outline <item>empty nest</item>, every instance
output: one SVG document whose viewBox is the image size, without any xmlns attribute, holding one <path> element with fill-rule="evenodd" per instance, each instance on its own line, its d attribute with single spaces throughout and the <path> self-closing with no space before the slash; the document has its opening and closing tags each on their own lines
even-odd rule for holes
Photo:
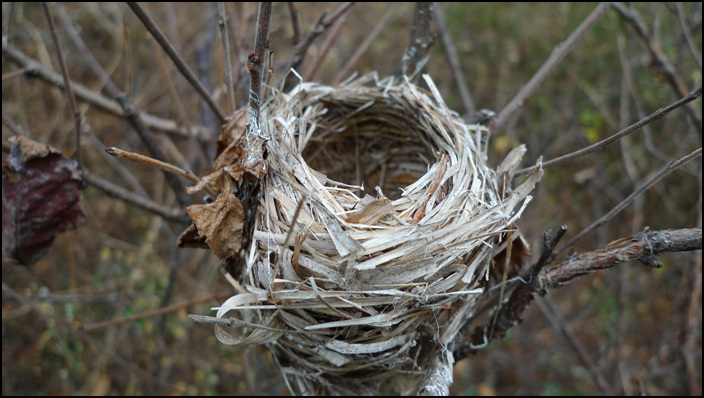
<svg viewBox="0 0 704 398">
<path fill-rule="evenodd" d="M 243 280 L 239 281 L 240 292 L 219 306 L 217 317 L 237 317 L 231 326 L 216 325 L 216 336 L 225 344 L 266 344 L 275 354 L 290 389 L 304 393 L 350 393 L 409 392 L 416 388 L 433 347 L 450 343 L 485 293 L 493 257 L 506 247 L 507 234 L 531 198 L 528 194 L 543 173 L 539 166 L 520 187 L 512 191 L 505 185 L 525 150 L 519 146 L 495 171 L 486 164 L 486 126 L 468 124 L 447 108 L 430 77 L 424 76 L 428 91 L 406 81 L 396 85 L 392 78 L 380 80 L 373 73 L 335 87 L 302 82 L 291 93 L 273 93 L 262 109 L 261 128 L 268 141 L 268 175 L 261 180 L 261 196 Z"/>
</svg>

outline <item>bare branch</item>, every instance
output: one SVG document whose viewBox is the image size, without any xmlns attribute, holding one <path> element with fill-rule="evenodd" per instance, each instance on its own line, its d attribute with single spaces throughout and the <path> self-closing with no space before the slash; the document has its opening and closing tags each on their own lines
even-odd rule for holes
<svg viewBox="0 0 704 398">
<path fill-rule="evenodd" d="M 61 75 L 47 69 L 38 62 L 26 55 L 10 44 L 3 41 L 3 55 L 20 67 L 24 69 L 23 73 L 30 78 L 38 78 L 47 83 L 62 89 L 66 87 Z M 81 100 L 96 106 L 110 113 L 119 117 L 126 117 L 125 112 L 117 102 L 87 88 L 79 83 L 72 81 L 71 83 L 75 96 Z M 173 120 L 166 119 L 144 113 L 142 113 L 143 120 L 148 126 L 156 131 L 160 131 L 169 134 L 185 137 L 190 134 L 197 135 L 203 135 L 205 132 L 203 128 L 194 128 L 190 130 L 181 126 Z M 87 49 L 83 50 L 80 46 L 79 51 L 88 61 L 92 58 Z M 61 9 L 59 8 L 59 18 L 61 18 Z M 105 89 L 110 92 L 107 84 Z M 117 94 L 121 93 L 118 88 Z M 109 84 L 113 83 L 108 79 Z M 71 36 L 68 29 L 67 33 Z"/>
<path fill-rule="evenodd" d="M 433 2 L 417 2 L 415 6 L 414 16 L 410 34 L 410 42 L 402 58 L 402 74 L 408 76 L 411 81 L 416 80 L 427 60 L 427 53 L 435 41 L 430 32 L 430 22 L 432 19 L 432 12 Z"/>
<path fill-rule="evenodd" d="M 653 39 L 639 15 L 633 8 L 627 9 L 622 4 L 614 3 L 613 7 L 621 16 L 625 20 L 631 23 L 637 33 L 641 38 L 648 49 L 651 59 L 651 63 L 652 67 L 662 74 L 673 90 L 680 97 L 686 96 L 689 90 L 686 86 L 673 65 L 666 56 L 658 43 Z M 692 105 L 685 108 L 694 120 L 694 125 L 701 134 L 702 126 L 701 114 Z"/>
<path fill-rule="evenodd" d="M 133 192 L 128 191 L 121 187 L 111 182 L 96 176 L 84 170 L 83 177 L 85 182 L 103 191 L 111 196 L 146 210 L 163 218 L 170 221 L 174 221 L 182 223 L 187 223 L 192 220 L 183 212 L 175 210 L 157 203 L 143 196 Z"/>
<path fill-rule="evenodd" d="M 658 269 L 662 265 L 655 257 L 664 252 L 673 252 L 697 250 L 702 250 L 702 228 L 697 228 L 673 230 L 651 231 L 646 227 L 642 232 L 631 238 L 623 238 L 612 242 L 596 250 L 582 254 L 562 262 L 540 274 L 540 283 L 547 288 L 561 286 L 580 276 L 610 268 L 621 263 L 633 260 L 637 260 L 650 267 Z"/>
<path fill-rule="evenodd" d="M 225 73 L 224 80 L 226 88 L 228 107 L 228 113 L 233 113 L 236 109 L 236 104 L 234 94 L 233 75 L 229 39 L 227 31 L 227 15 L 224 2 L 218 2 L 218 24 L 220 29 L 222 40 L 225 68 Z"/>
<path fill-rule="evenodd" d="M 150 17 L 139 3 L 133 2 L 127 2 L 128 5 L 136 15 L 173 61 L 175 65 L 183 75 L 207 103 L 220 120 L 221 124 L 225 120 L 225 116 L 215 101 L 198 79 L 195 74 L 173 47 L 164 34 Z"/>
<path fill-rule="evenodd" d="M 298 11 L 296 7 L 294 2 L 287 2 L 288 7 L 291 18 L 292 30 L 293 30 L 292 43 L 294 47 L 299 43 L 300 39 L 300 25 L 298 17 Z"/>
<path fill-rule="evenodd" d="M 451 69 L 455 78 L 457 87 L 464 106 L 466 116 L 473 114 L 476 109 L 474 102 L 468 88 L 467 83 L 462 68 L 457 49 L 450 34 L 449 27 L 446 22 L 442 9 L 436 4 L 432 9 L 434 20 L 440 35 L 444 51 Z"/>
<path fill-rule="evenodd" d="M 314 61 L 304 77 L 304 81 L 311 81 L 315 74 L 327 55 L 329 51 L 339 34 L 349 15 L 349 9 L 343 13 L 339 19 L 337 19 L 331 31 L 328 35 L 319 52 L 318 57 Z"/>
<path fill-rule="evenodd" d="M 610 3 L 601 3 L 596 8 L 572 34 L 563 42 L 556 46 L 550 56 L 534 75 L 519 91 L 516 95 L 499 113 L 495 120 L 490 133 L 493 134 L 500 129 L 517 110 L 522 107 L 525 102 L 535 91 L 559 62 L 569 53 L 584 35 L 604 13 L 607 9 Z"/>
<path fill-rule="evenodd" d="M 71 111 L 74 117 L 76 137 L 76 159 L 79 169 L 82 163 L 81 148 L 81 113 L 77 106 L 71 85 L 70 79 L 58 36 L 55 23 L 47 2 L 42 2 L 42 6 L 47 20 L 50 27 L 50 31 L 54 42 L 60 67 L 62 72 L 66 93 Z"/>
<path fill-rule="evenodd" d="M 613 209 L 579 233 L 576 237 L 569 241 L 558 253 L 562 252 L 573 245 L 584 236 L 596 228 L 606 223 L 614 216 L 624 209 L 631 203 L 641 194 L 670 173 L 685 163 L 697 157 L 701 156 L 702 152 L 702 148 L 699 148 L 690 154 L 668 164 L 625 199 L 616 206 Z"/>
<path fill-rule="evenodd" d="M 702 89 L 701 87 L 685 97 L 668 106 L 659 109 L 651 114 L 628 127 L 609 137 L 585 148 L 579 150 L 559 157 L 542 163 L 542 167 L 547 167 L 583 156 L 595 152 L 603 150 L 610 144 L 654 121 L 663 117 L 670 112 L 698 98 L 702 95 Z M 530 172 L 535 166 L 522 169 L 517 171 L 515 175 L 521 175 Z"/>
<path fill-rule="evenodd" d="M 365 38 L 346 63 L 344 67 L 338 73 L 331 82 L 332 87 L 336 85 L 345 78 L 350 68 L 352 68 L 362 54 L 364 53 L 371 43 L 386 25 L 396 8 L 397 3 L 390 3 L 387 9 L 369 34 Z"/>
</svg>

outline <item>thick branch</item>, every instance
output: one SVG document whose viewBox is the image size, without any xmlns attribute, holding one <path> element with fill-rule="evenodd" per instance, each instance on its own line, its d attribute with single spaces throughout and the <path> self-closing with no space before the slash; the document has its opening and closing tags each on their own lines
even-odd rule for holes
<svg viewBox="0 0 704 398">
<path fill-rule="evenodd" d="M 581 254 L 571 259 L 568 259 L 541 273 L 540 278 L 541 284 L 547 288 L 561 286 L 577 277 L 612 267 L 621 263 L 633 260 L 637 260 L 650 267 L 660 268 L 661 264 L 655 257 L 664 252 L 672 252 L 698 250 L 702 250 L 702 228 L 697 228 L 674 230 L 651 231 L 647 228 L 632 238 L 623 238 L 612 242 L 596 250 Z"/>
<path fill-rule="evenodd" d="M 642 232 L 633 237 L 616 240 L 598 249 L 569 258 L 548 269 L 542 270 L 537 277 L 530 278 L 528 282 L 516 287 L 505 305 L 501 306 L 498 320 L 490 336 L 485 334 L 486 328 L 477 328 L 471 337 L 471 341 L 466 341 L 463 334 L 456 342 L 453 352 L 456 361 L 463 359 L 493 339 L 503 337 L 507 330 L 518 323 L 523 312 L 537 295 L 545 295 L 548 289 L 561 286 L 580 276 L 607 269 L 627 261 L 638 260 L 650 267 L 659 268 L 661 265 L 655 257 L 665 252 L 702 250 L 702 228 L 697 228 L 673 230 L 651 231 L 646 227 Z"/>
</svg>

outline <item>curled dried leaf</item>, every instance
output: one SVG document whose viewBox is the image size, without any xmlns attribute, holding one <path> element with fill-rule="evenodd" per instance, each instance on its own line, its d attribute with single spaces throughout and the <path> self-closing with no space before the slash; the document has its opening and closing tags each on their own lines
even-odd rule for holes
<svg viewBox="0 0 704 398">
<path fill-rule="evenodd" d="M 206 243 L 215 254 L 222 259 L 234 257 L 239 251 L 242 245 L 244 225 L 244 213 L 242 205 L 235 195 L 228 190 L 221 193 L 213 203 L 188 206 L 187 210 L 190 216 L 194 220 L 199 236 L 205 238 Z"/>
</svg>

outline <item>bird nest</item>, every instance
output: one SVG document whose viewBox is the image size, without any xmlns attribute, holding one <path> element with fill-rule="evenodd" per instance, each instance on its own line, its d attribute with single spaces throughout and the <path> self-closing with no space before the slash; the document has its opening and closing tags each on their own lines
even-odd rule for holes
<svg viewBox="0 0 704 398">
<path fill-rule="evenodd" d="M 517 148 L 495 171 L 486 165 L 486 126 L 468 124 L 447 108 L 429 76 L 424 76 L 429 92 L 407 81 L 395 85 L 392 79 L 380 80 L 373 74 L 333 87 L 312 83 L 302 83 L 289 93 L 274 93 L 262 108 L 261 121 L 262 136 L 268 137 L 268 173 L 261 181 L 261 196 L 251 235 L 253 244 L 245 254 L 246 266 L 238 294 L 226 300 L 218 310 L 217 317 L 236 317 L 229 326 L 216 325 L 216 337 L 225 344 L 267 344 L 274 353 L 288 381 L 303 393 L 355 393 L 408 392 L 417 385 L 433 347 L 451 342 L 486 291 L 492 260 L 506 245 L 507 236 L 524 209 L 541 174 L 540 167 L 515 191 L 505 186 L 525 149 Z"/>
</svg>

